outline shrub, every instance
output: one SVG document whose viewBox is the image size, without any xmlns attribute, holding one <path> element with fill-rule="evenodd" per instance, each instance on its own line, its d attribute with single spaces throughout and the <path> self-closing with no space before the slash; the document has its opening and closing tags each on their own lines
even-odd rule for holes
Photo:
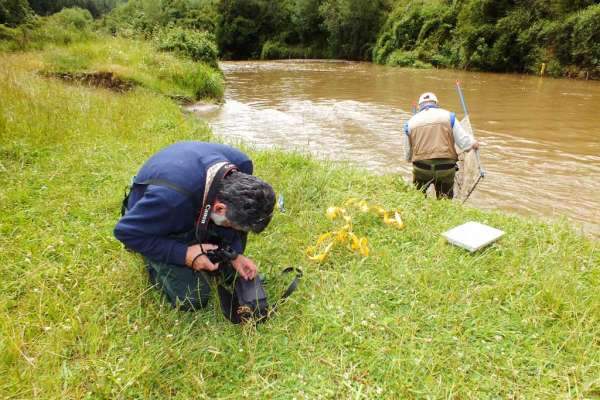
<svg viewBox="0 0 600 400">
<path fill-rule="evenodd" d="M 27 0 L 4 0 L 0 2 L 0 25 L 5 24 L 8 26 L 13 27 L 17 26 L 29 20 L 32 16 L 32 11 L 28 4 Z"/>
<path fill-rule="evenodd" d="M 417 50 L 410 51 L 398 50 L 394 50 L 389 56 L 387 60 L 386 64 L 396 66 L 406 67 L 423 68 L 431 68 L 432 64 L 419 60 L 419 56 Z"/>
<path fill-rule="evenodd" d="M 572 26 L 571 47 L 571 54 L 573 63 L 593 72 L 600 73 L 600 3 L 577 13 L 569 21 Z"/>
<path fill-rule="evenodd" d="M 55 24 L 64 29 L 88 30 L 93 22 L 93 18 L 90 12 L 86 9 L 79 8 L 75 8 L 66 8 L 57 13 L 50 16 L 47 21 L 51 24 Z"/>
<path fill-rule="evenodd" d="M 213 35 L 207 32 L 199 31 L 195 31 L 178 27 L 168 27 L 170 28 L 161 29 L 156 32 L 154 36 L 154 40 L 158 49 L 162 51 L 166 51 L 175 52 L 190 58 L 195 61 L 201 61 L 216 68 L 217 64 L 218 50 Z"/>
<path fill-rule="evenodd" d="M 194 66 L 182 68 L 180 71 L 171 71 L 169 78 L 176 84 L 188 88 L 192 91 L 194 100 L 209 98 L 216 100 L 222 100 L 224 89 L 222 76 L 220 72 L 206 65 L 200 64 L 195 64 Z"/>
<path fill-rule="evenodd" d="M 452 36 L 452 31 L 456 23 L 457 13 L 457 8 L 446 4 L 411 2 L 407 4 L 400 2 L 392 12 L 383 28 L 373 52 L 373 58 L 375 62 L 392 64 L 399 63 L 414 66 L 418 58 L 422 62 L 418 63 L 421 67 L 430 64 L 447 66 L 452 58 L 450 53 L 451 47 L 447 45 Z M 395 50 L 403 50 L 408 51 L 419 50 L 409 55 L 397 54 L 392 56 Z M 439 54 L 441 50 L 444 54 Z"/>
<path fill-rule="evenodd" d="M 4 40 L 9 41 L 14 39 L 16 35 L 17 34 L 16 29 L 10 28 L 4 25 L 0 24 L 0 40 Z"/>
<path fill-rule="evenodd" d="M 93 19 L 91 14 L 88 10 L 79 8 L 67 8 L 57 13 L 45 18 L 41 18 L 39 27 L 32 31 L 32 40 L 35 42 L 34 47 L 43 47 L 46 43 L 63 44 L 69 44 L 75 42 L 86 40 L 94 36 L 92 29 Z"/>
<path fill-rule="evenodd" d="M 0 33 L 0 39 L 5 41 L 2 46 L 3 50 L 16 51 L 22 51 L 32 49 L 41 49 L 50 44 L 55 44 L 62 45 L 87 40 L 95 36 L 92 30 L 93 19 L 89 11 L 83 9 L 76 8 L 72 9 L 64 9 L 60 12 L 48 17 L 32 17 L 25 23 L 13 29 L 3 27 Z"/>
<path fill-rule="evenodd" d="M 287 59 L 295 59 L 314 58 L 318 56 L 318 51 L 311 47 L 306 48 L 302 47 L 297 47 L 291 46 L 276 40 L 267 40 L 262 47 L 260 58 L 264 60 Z"/>
<path fill-rule="evenodd" d="M 562 66 L 559 61 L 555 60 L 552 60 L 547 64 L 546 73 L 551 76 L 555 77 L 559 77 L 563 75 L 564 71 L 563 67 Z"/>
</svg>

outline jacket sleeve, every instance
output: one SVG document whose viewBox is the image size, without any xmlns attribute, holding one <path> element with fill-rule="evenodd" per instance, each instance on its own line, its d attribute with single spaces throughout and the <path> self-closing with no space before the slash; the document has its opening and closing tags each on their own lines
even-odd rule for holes
<svg viewBox="0 0 600 400">
<path fill-rule="evenodd" d="M 188 200 L 183 195 L 166 188 L 150 185 L 143 196 L 119 221 L 114 230 L 115 237 L 124 244 L 127 248 L 137 252 L 151 259 L 172 264 L 185 265 L 185 258 L 187 250 L 187 245 L 170 237 L 172 234 L 185 231 L 189 218 L 193 218 L 193 209 L 187 206 Z"/>
<path fill-rule="evenodd" d="M 405 161 L 410 161 L 412 157 L 412 150 L 410 140 L 410 136 L 409 138 L 410 132 L 408 122 L 404 122 L 404 133 L 402 136 L 403 146 L 404 148 L 403 153 Z"/>
<path fill-rule="evenodd" d="M 459 120 L 457 118 L 454 122 L 452 129 L 453 129 L 453 137 L 456 144 L 461 150 L 466 150 L 470 148 L 473 144 L 475 140 L 471 133 L 467 132 L 462 126 Z"/>
</svg>

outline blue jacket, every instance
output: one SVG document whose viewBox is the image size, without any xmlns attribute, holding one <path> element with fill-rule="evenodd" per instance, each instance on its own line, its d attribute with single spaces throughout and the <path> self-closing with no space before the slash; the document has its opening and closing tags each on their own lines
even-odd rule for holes
<svg viewBox="0 0 600 400">
<path fill-rule="evenodd" d="M 233 163 L 243 173 L 252 174 L 253 168 L 252 161 L 243 153 L 231 147 L 220 144 L 187 141 L 174 144 L 153 155 L 141 168 L 135 177 L 128 203 L 128 211 L 119 221 L 114 230 L 114 236 L 128 248 L 154 260 L 172 264 L 185 265 L 185 258 L 189 241 L 194 237 L 190 235 L 195 226 L 195 222 L 204 194 L 206 171 L 210 166 L 223 161 Z M 236 251 L 242 254 L 246 235 L 230 228 L 219 227 L 210 222 L 209 230 L 231 244 Z M 150 179 L 157 179 L 169 182 L 194 195 L 190 196 L 169 187 L 139 184 Z M 182 239 L 174 239 L 172 235 L 182 235 Z"/>
</svg>

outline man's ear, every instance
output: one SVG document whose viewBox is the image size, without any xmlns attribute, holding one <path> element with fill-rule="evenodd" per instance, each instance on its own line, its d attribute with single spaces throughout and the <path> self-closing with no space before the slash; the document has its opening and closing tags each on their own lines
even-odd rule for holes
<svg viewBox="0 0 600 400">
<path fill-rule="evenodd" d="M 224 216 L 226 214 L 227 208 L 226 204 L 223 203 L 217 200 L 215 200 L 215 202 L 213 206 L 212 212 L 216 213 L 214 214 L 222 215 Z"/>
</svg>

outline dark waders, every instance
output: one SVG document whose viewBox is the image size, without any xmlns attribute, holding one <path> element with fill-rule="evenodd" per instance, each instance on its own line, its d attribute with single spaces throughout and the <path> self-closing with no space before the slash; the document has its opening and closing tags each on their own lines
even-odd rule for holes
<svg viewBox="0 0 600 400">
<path fill-rule="evenodd" d="M 429 160 L 424 160 L 413 162 L 413 184 L 425 194 L 430 185 L 433 184 L 435 189 L 437 198 L 445 198 L 452 199 L 454 195 L 453 191 L 456 168 L 456 161 L 452 159 L 433 159 Z"/>
</svg>

